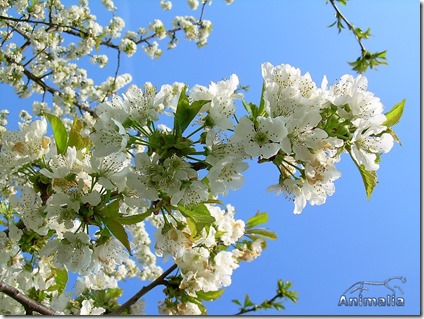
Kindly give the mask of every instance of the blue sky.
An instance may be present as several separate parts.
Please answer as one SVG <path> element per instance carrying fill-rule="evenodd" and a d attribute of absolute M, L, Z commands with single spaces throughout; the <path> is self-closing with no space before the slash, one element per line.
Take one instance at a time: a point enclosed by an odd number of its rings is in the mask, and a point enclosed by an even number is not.
<path fill-rule="evenodd" d="M 346 155 L 337 166 L 343 175 L 336 183 L 336 193 L 322 206 L 307 206 L 301 215 L 292 215 L 293 204 L 280 196 L 265 191 L 268 186 L 275 183 L 278 177 L 275 167 L 266 164 L 258 165 L 252 162 L 249 170 L 245 172 L 246 183 L 240 191 L 231 193 L 223 200 L 236 206 L 237 216 L 246 220 L 258 210 L 269 212 L 269 228 L 277 233 L 278 240 L 270 243 L 262 256 L 252 263 L 245 263 L 233 274 L 233 285 L 228 287 L 220 300 L 207 304 L 209 314 L 232 314 L 238 312 L 231 299 L 243 299 L 247 292 L 253 301 L 260 302 L 274 295 L 277 279 L 290 280 L 299 297 L 298 304 L 285 303 L 286 310 L 282 312 L 268 311 L 256 314 L 309 315 L 374 315 L 418 315 L 420 311 L 420 119 L 419 1 L 389 0 L 384 1 L 356 0 L 341 8 L 352 23 L 365 29 L 370 26 L 373 36 L 365 44 L 370 51 L 387 50 L 388 66 L 366 72 L 370 90 L 381 99 L 387 110 L 400 101 L 406 99 L 405 115 L 395 129 L 403 145 L 395 145 L 391 152 L 382 157 L 378 184 L 371 198 L 367 202 L 361 178 L 354 165 Z M 165 52 L 159 60 L 150 60 L 140 51 L 130 60 L 125 62 L 122 69 L 131 73 L 135 84 L 141 85 L 148 80 L 157 86 L 176 81 L 205 85 L 237 73 L 241 84 L 251 86 L 245 99 L 258 103 L 262 84 L 260 65 L 264 62 L 291 64 L 310 74 L 319 85 L 324 74 L 331 84 L 345 73 L 355 74 L 346 62 L 354 60 L 359 54 L 359 48 L 352 35 L 347 30 L 338 35 L 336 28 L 327 28 L 334 20 L 334 10 L 323 1 L 247 1 L 235 0 L 233 5 L 227 7 L 223 0 L 214 0 L 212 6 L 206 8 L 205 18 L 213 21 L 214 28 L 207 47 L 199 49 L 192 43 L 181 41 L 175 50 Z M 405 276 L 407 281 L 401 284 L 405 307 L 346 307 L 337 305 L 341 294 L 352 284 L 359 281 L 383 281 L 394 276 Z M 173 16 L 191 14 L 185 4 L 174 3 L 174 9 L 169 13 L 160 10 L 158 1 L 133 1 L 121 5 L 120 13 L 130 28 L 137 28 L 157 17 L 166 21 Z M 156 314 L 161 288 L 155 288 L 152 294 L 147 296 L 147 313 Z M 131 282 L 126 288 L 124 301 L 144 284 Z M 9 108 L 13 100 L 0 101 L 0 109 Z M 1 85 L 0 95 L 10 94 L 10 90 Z"/>

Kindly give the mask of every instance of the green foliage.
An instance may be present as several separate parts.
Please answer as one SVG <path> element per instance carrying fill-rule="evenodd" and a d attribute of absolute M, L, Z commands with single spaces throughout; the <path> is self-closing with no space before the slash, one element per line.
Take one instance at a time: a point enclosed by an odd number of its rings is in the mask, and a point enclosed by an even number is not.
<path fill-rule="evenodd" d="M 120 200 L 114 200 L 105 207 L 102 211 L 103 216 L 102 221 L 105 226 L 110 232 L 114 236 L 122 243 L 127 250 L 131 253 L 130 243 L 129 242 L 128 235 L 125 230 L 121 222 L 117 220 L 120 216 L 119 217 L 119 212 Z"/>
<path fill-rule="evenodd" d="M 54 278 L 55 282 L 55 285 L 50 286 L 48 290 L 49 291 L 55 291 L 57 290 L 59 295 L 62 294 L 66 287 L 68 280 L 68 272 L 66 269 L 62 269 L 52 268 L 52 272 L 50 276 L 46 279 L 48 280 L 52 278 Z"/>
<path fill-rule="evenodd" d="M 345 6 L 347 5 L 348 0 L 336 0 L 336 1 Z M 327 0 L 327 4 L 328 2 L 328 0 Z"/>
<path fill-rule="evenodd" d="M 267 117 L 268 115 L 265 109 L 265 101 L 263 97 L 265 90 L 265 83 L 264 81 L 262 88 L 260 102 L 259 107 L 255 104 L 253 103 L 249 103 L 242 99 L 242 103 L 244 107 L 252 119 L 255 120 L 258 116 L 262 116 Z"/>
<path fill-rule="evenodd" d="M 141 222 L 153 213 L 150 210 L 146 212 L 139 214 L 127 216 L 119 216 L 116 220 L 120 223 L 125 225 L 129 225 L 134 224 Z"/>
<path fill-rule="evenodd" d="M 352 69 L 358 72 L 358 73 L 362 73 L 366 72 L 368 68 L 372 68 L 371 69 L 375 68 L 380 65 L 387 65 L 386 59 L 386 55 L 387 51 L 378 52 L 372 53 L 367 51 L 363 51 L 360 57 L 358 57 L 356 61 L 351 62 L 347 62 L 354 68 Z"/>
<path fill-rule="evenodd" d="M 170 157 L 175 154 L 180 157 L 183 157 L 191 154 L 196 151 L 193 146 L 193 142 L 189 139 L 184 137 L 175 135 L 176 134 L 180 134 L 175 129 L 172 133 L 155 130 L 149 137 L 149 150 L 148 154 L 150 155 L 154 152 L 160 155 L 161 159 L 164 160 Z"/>
<path fill-rule="evenodd" d="M 371 35 L 371 29 L 369 28 L 365 31 L 358 27 L 356 27 L 351 23 L 350 23 L 337 6 L 334 0 L 327 0 L 327 3 L 330 2 L 334 9 L 336 13 L 336 19 L 329 27 L 336 26 L 339 33 L 346 27 L 352 32 L 356 39 L 360 47 L 361 51 L 361 55 L 354 61 L 347 63 L 352 66 L 354 71 L 361 73 L 367 72 L 368 68 L 373 69 L 380 65 L 387 65 L 386 59 L 386 55 L 387 51 L 376 52 L 374 53 L 368 51 L 365 47 L 362 41 L 368 39 Z M 348 0 L 336 0 L 339 4 L 346 5 Z"/>
<path fill-rule="evenodd" d="M 385 112 L 386 120 L 383 124 L 383 125 L 387 126 L 387 129 L 382 133 L 387 133 L 391 135 L 395 141 L 401 145 L 402 145 L 400 139 L 392 128 L 392 126 L 396 125 L 400 120 L 403 114 L 406 100 L 404 98 L 402 101 L 394 105 L 392 109 L 386 113 Z"/>
<path fill-rule="evenodd" d="M 371 195 L 374 189 L 377 184 L 377 175 L 376 171 L 369 171 L 365 169 L 364 165 L 359 165 L 352 156 L 350 152 L 349 153 L 353 161 L 357 167 L 361 175 L 364 185 L 367 197 L 367 200 L 370 200 Z"/>
<path fill-rule="evenodd" d="M 390 127 L 396 125 L 400 120 L 403 114 L 405 105 L 406 99 L 403 99 L 402 101 L 394 105 L 392 109 L 386 113 L 385 112 L 386 120 L 382 125 Z"/>
<path fill-rule="evenodd" d="M 44 116 L 47 118 L 51 125 L 56 144 L 58 154 L 63 154 L 66 152 L 68 145 L 68 133 L 65 126 L 60 118 L 52 114 L 45 113 Z"/>
<path fill-rule="evenodd" d="M 255 227 L 264 224 L 268 222 L 268 213 L 264 212 L 262 213 L 258 211 L 255 216 L 252 217 L 247 221 L 245 235 L 253 240 L 255 240 L 259 238 L 266 239 L 274 240 L 278 239 L 276 233 L 267 229 L 261 228 L 253 228 Z"/>
<path fill-rule="evenodd" d="M 210 213 L 205 204 L 200 204 L 196 206 L 192 206 L 188 208 L 182 205 L 178 205 L 178 209 L 179 209 L 182 215 L 188 218 L 189 226 L 191 226 L 195 229 L 189 229 L 193 232 L 194 231 L 193 237 L 197 235 L 201 230 L 215 221 L 215 219 Z M 193 223 L 192 225 L 190 221 Z"/>
<path fill-rule="evenodd" d="M 106 218 L 102 220 L 104 224 L 107 228 L 124 246 L 128 251 L 131 255 L 131 250 L 127 232 L 125 230 L 122 224 L 117 221 L 110 219 Z"/>
<path fill-rule="evenodd" d="M 119 213 L 120 201 L 121 200 L 117 199 L 111 202 L 102 209 L 101 214 L 104 217 L 110 219 L 114 219 L 118 217 L 119 217 Z"/>
<path fill-rule="evenodd" d="M 225 290 L 226 289 L 220 289 L 222 290 L 215 291 L 211 291 L 207 292 L 199 291 L 196 292 L 198 298 L 205 301 L 212 301 L 217 299 L 220 298 Z"/>
<path fill-rule="evenodd" d="M 237 299 L 231 301 L 240 307 L 240 309 L 237 315 L 244 314 L 250 312 L 255 312 L 261 310 L 266 310 L 270 309 L 281 310 L 285 309 L 283 301 L 288 300 L 294 303 L 298 301 L 297 292 L 291 290 L 291 283 L 288 281 L 284 281 L 280 279 L 277 283 L 277 288 L 276 295 L 271 298 L 272 299 L 267 299 L 260 303 L 254 303 L 250 298 L 248 294 L 246 294 L 243 302 Z"/>
<path fill-rule="evenodd" d="M 170 276 L 164 283 L 166 288 L 162 291 L 165 293 L 166 297 L 164 301 L 168 308 L 177 308 L 181 304 L 188 302 L 193 303 L 198 306 L 200 311 L 201 311 L 202 315 L 206 315 L 207 311 L 205 306 L 201 300 L 209 301 L 220 297 L 224 290 L 215 291 L 209 292 L 204 292 L 198 291 L 195 296 L 188 295 L 184 289 L 179 288 L 182 280 L 182 275 L 177 276 Z"/>
<path fill-rule="evenodd" d="M 265 229 L 250 229 L 246 230 L 246 235 L 253 239 L 259 238 L 260 237 L 268 239 L 275 240 L 277 239 L 277 236 L 275 232 Z"/>
<path fill-rule="evenodd" d="M 116 288 L 111 288 L 99 290 L 91 290 L 86 289 L 79 297 L 74 300 L 77 302 L 82 303 L 83 300 L 89 300 L 89 299 L 93 300 L 93 307 L 101 307 L 105 309 L 107 314 L 119 307 L 117 300 L 122 294 L 122 289 L 118 287 Z M 73 307 L 70 303 L 68 307 Z"/>
<path fill-rule="evenodd" d="M 268 222 L 268 213 L 264 212 L 265 213 L 261 213 L 258 211 L 255 216 L 251 217 L 247 222 L 246 227 L 247 229 L 251 229 L 252 228 Z"/>
<path fill-rule="evenodd" d="M 74 147 L 77 149 L 75 150 L 80 150 L 84 148 L 88 148 L 91 144 L 89 137 L 84 137 L 80 134 L 83 128 L 83 124 L 79 118 L 75 117 L 69 134 L 68 146 L 70 147 Z"/>
<path fill-rule="evenodd" d="M 210 101 L 201 100 L 190 103 L 190 102 L 186 94 L 186 87 L 184 87 L 180 95 L 174 119 L 174 136 L 178 138 L 178 137 L 182 137 L 183 133 L 195 117 L 199 112 L 203 105 L 204 105 Z"/>

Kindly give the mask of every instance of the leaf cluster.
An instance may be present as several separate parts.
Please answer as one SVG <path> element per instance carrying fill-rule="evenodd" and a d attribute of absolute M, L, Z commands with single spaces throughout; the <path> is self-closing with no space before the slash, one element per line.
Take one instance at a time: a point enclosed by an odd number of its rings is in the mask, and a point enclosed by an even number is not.
<path fill-rule="evenodd" d="M 297 292 L 291 290 L 291 282 L 279 279 L 277 283 L 277 288 L 276 295 L 269 299 L 264 300 L 260 303 L 256 303 L 251 300 L 248 294 L 246 294 L 243 302 L 237 299 L 232 300 L 232 302 L 241 307 L 237 315 L 239 315 L 251 312 L 255 312 L 261 310 L 265 310 L 274 309 L 278 311 L 285 309 L 284 302 L 288 300 L 294 303 L 296 303 L 298 299 Z"/>
<path fill-rule="evenodd" d="M 346 5 L 348 0 L 327 0 L 326 3 L 330 2 L 334 9 L 335 13 L 336 20 L 331 24 L 327 27 L 336 27 L 339 33 L 347 27 L 353 34 L 360 47 L 361 51 L 361 55 L 354 61 L 347 63 L 358 73 L 365 73 L 369 69 L 375 68 L 380 65 L 387 65 L 387 61 L 386 57 L 387 51 L 383 51 L 371 52 L 366 49 L 362 41 L 370 38 L 371 34 L 371 29 L 367 28 L 364 32 L 361 28 L 354 26 L 351 22 L 350 23 L 337 6 L 335 2 L 336 1 L 342 5 Z"/>

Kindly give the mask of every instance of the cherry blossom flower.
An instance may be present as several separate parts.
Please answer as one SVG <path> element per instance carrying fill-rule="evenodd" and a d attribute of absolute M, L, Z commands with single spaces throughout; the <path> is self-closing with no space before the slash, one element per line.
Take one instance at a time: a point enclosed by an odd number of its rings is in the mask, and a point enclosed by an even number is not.
<path fill-rule="evenodd" d="M 364 165 L 366 170 L 374 171 L 378 170 L 379 166 L 377 162 L 378 156 L 381 154 L 389 152 L 393 146 L 394 140 L 392 136 L 388 133 L 384 133 L 379 136 L 379 133 L 381 133 L 381 127 L 377 126 L 378 127 L 363 128 L 365 127 L 359 127 L 353 134 L 351 150 L 352 150 L 351 154 L 355 161 L 360 165 Z"/>
<path fill-rule="evenodd" d="M 259 156 L 267 159 L 277 154 L 280 149 L 285 148 L 286 153 L 288 151 L 289 143 L 287 139 L 287 130 L 284 122 L 283 122 L 281 117 L 277 118 L 267 118 L 259 116 L 256 120 L 257 122 L 257 127 L 249 118 L 245 117 L 241 118 L 235 129 L 235 134 L 232 139 L 232 141 L 240 142 L 244 147 L 245 152 L 252 157 L 257 157 Z"/>

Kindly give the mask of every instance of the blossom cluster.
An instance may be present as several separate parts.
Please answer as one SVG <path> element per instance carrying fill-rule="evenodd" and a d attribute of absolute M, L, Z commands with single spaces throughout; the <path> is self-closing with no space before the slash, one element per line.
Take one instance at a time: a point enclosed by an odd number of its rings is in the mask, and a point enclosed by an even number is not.
<path fill-rule="evenodd" d="M 265 239 L 274 239 L 276 235 L 266 229 L 256 227 L 266 222 L 266 214 L 257 214 L 246 222 L 235 218 L 235 209 L 230 205 L 222 206 L 223 196 L 242 187 L 249 159 L 257 158 L 258 163 L 269 163 L 277 167 L 278 183 L 268 189 L 283 193 L 294 201 L 294 213 L 301 213 L 307 203 L 321 206 L 335 191 L 334 183 L 341 175 L 335 166 L 344 151 L 349 153 L 363 175 L 374 176 L 379 166 L 380 156 L 390 150 L 396 137 L 390 127 L 394 121 L 389 113 L 383 114 L 383 106 L 379 99 L 367 90 L 367 80 L 362 76 L 344 75 L 336 84 L 329 86 L 325 77 L 319 89 L 310 76 L 287 64 L 275 66 L 265 62 L 262 66 L 263 88 L 259 106 L 245 101 L 239 89 L 239 81 L 236 75 L 208 86 L 196 85 L 190 89 L 181 83 L 165 84 L 158 91 L 150 82 L 141 87 L 133 85 L 121 96 L 116 95 L 98 104 L 94 111 L 96 116 L 62 118 L 44 111 L 42 117 L 34 120 L 27 114 L 23 114 L 19 130 L 11 131 L 3 128 L 0 153 L 1 221 L 7 230 L 0 233 L 1 279 L 32 296 L 43 291 L 43 304 L 62 314 L 100 314 L 114 312 L 119 306 L 116 300 L 121 292 L 118 281 L 137 276 L 141 280 L 153 280 L 161 275 L 163 269 L 158 264 L 158 258 L 172 260 L 180 272 L 164 280 L 166 299 L 159 305 L 160 312 L 166 314 L 204 314 L 206 310 L 201 300 L 216 299 L 231 282 L 231 276 L 241 261 L 252 261 L 260 255 L 265 246 Z M 20 313 L 25 310 L 13 299 L 0 295 L 0 310 Z M 68 272 L 78 274 L 76 288 L 79 297 L 75 299 L 66 289 Z M 144 309 L 142 299 L 125 311 L 130 314 Z M 149 236 L 146 225 L 155 226 L 154 242 Z M 99 291 L 108 296 L 109 304 L 99 302 Z M 367 178 L 365 187 L 372 190 L 372 179 Z M 241 102 L 244 107 L 241 116 L 236 104 Z M 2 124 L 6 124 L 7 112 L 2 112 Z M 47 135 L 51 126 L 52 136 Z"/>
<path fill-rule="evenodd" d="M 0 68 L 0 81 L 11 86 L 20 97 L 26 98 L 35 93 L 42 94 L 48 93 L 52 95 L 51 104 L 34 102 L 33 107 L 34 113 L 40 116 L 42 112 L 52 112 L 59 116 L 63 114 L 76 114 L 76 111 L 89 111 L 91 107 L 111 96 L 131 82 L 132 78 L 128 73 L 120 74 L 119 68 L 121 56 L 130 57 L 137 53 L 139 47 L 151 58 L 159 58 L 163 53 L 158 41 L 168 39 L 168 48 L 175 48 L 179 40 L 179 33 L 183 33 L 186 39 L 194 42 L 200 47 L 205 46 L 212 29 L 212 22 L 203 18 L 203 12 L 199 18 L 192 16 L 177 16 L 166 25 L 159 19 L 155 19 L 145 27 L 141 27 L 136 30 L 129 30 L 112 0 L 101 1 L 105 11 L 102 16 L 111 18 L 103 25 L 91 11 L 89 1 L 81 0 L 72 6 L 61 0 L 36 1 L 22 0 L 20 1 L 1 1 L 0 6 L 0 58 L 3 62 Z M 97 72 L 96 76 L 91 76 L 85 68 L 78 65 L 90 62 L 102 69 L 107 69 L 115 76 L 98 77 L 104 72 Z M 171 10 L 172 1 L 161 1 L 160 5 L 165 10 Z M 111 58 L 110 50 L 114 50 L 119 54 L 117 59 Z M 194 2 L 189 2 L 190 8 L 195 9 Z M 203 7 L 211 1 L 202 1 Z"/>
<path fill-rule="evenodd" d="M 386 117 L 383 113 L 383 105 L 378 97 L 367 90 L 367 79 L 360 75 L 356 78 L 350 75 L 345 75 L 335 84 L 329 87 L 325 77 L 319 89 L 307 73 L 302 75 L 299 69 L 286 65 L 274 66 L 267 62 L 261 66 L 264 80 L 263 111 L 255 120 L 245 118 L 241 119 L 239 128 L 235 135 L 242 141 L 249 155 L 262 157 L 264 161 L 272 161 L 280 171 L 279 183 L 268 188 L 278 192 L 283 192 L 289 196 L 294 196 L 295 208 L 294 213 L 300 213 L 308 202 L 313 205 L 324 204 L 327 196 L 335 193 L 334 182 L 341 174 L 334 165 L 340 160 L 340 154 L 344 151 L 349 152 L 357 165 L 365 171 L 376 171 L 379 167 L 378 161 L 381 154 L 389 152 L 393 146 L 394 138 L 385 125 Z M 249 139 L 240 138 L 247 134 Z"/>

